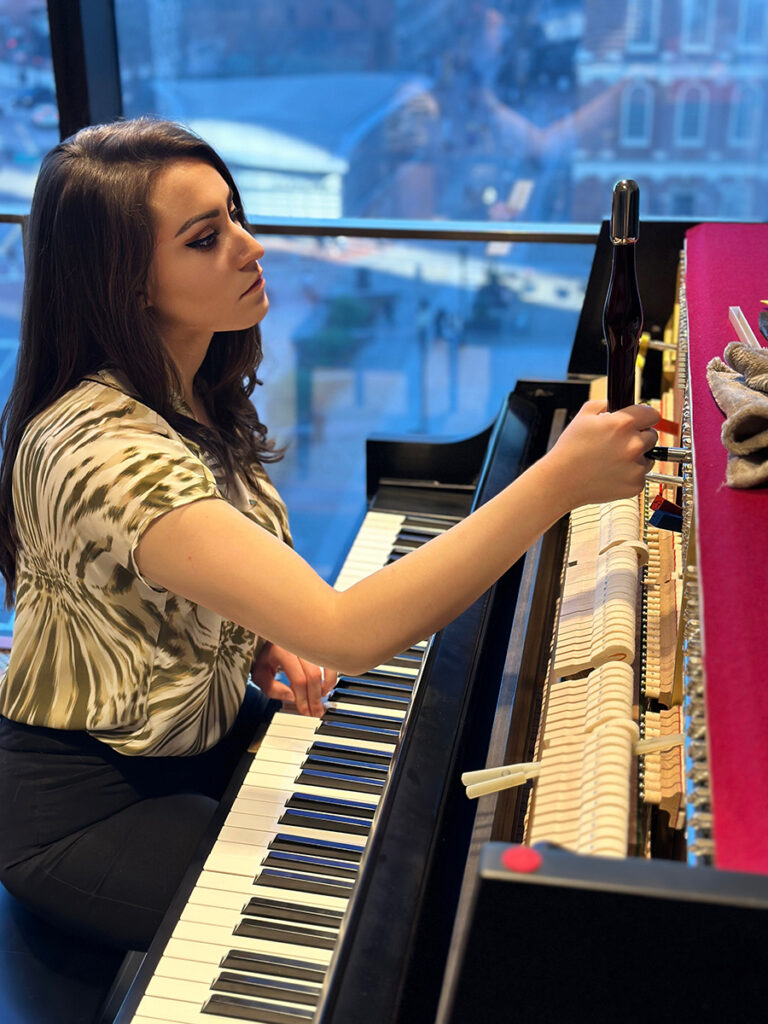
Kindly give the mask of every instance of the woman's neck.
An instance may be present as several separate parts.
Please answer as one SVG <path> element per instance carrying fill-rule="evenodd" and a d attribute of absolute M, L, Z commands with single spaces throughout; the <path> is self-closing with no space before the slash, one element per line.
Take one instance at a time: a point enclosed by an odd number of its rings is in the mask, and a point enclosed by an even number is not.
<path fill-rule="evenodd" d="M 180 396 L 182 400 L 188 407 L 197 421 L 207 426 L 212 425 L 204 403 L 195 386 L 195 378 L 208 350 L 210 339 L 188 340 L 178 344 L 174 339 L 164 339 L 164 344 L 175 366 L 181 387 Z"/>

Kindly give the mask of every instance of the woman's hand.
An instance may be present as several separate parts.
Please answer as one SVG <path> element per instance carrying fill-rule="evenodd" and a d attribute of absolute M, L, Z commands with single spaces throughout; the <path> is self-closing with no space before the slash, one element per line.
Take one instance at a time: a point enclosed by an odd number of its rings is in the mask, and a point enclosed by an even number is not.
<path fill-rule="evenodd" d="M 251 678 L 267 697 L 295 704 L 299 714 L 321 717 L 323 713 L 322 697 L 328 694 L 336 684 L 336 672 L 311 663 L 270 642 L 266 642 L 254 659 L 251 670 Z M 288 686 L 276 679 L 276 674 L 282 671 L 288 681 Z"/>
<path fill-rule="evenodd" d="M 605 401 L 589 401 L 583 406 L 545 458 L 549 469 L 557 475 L 552 482 L 561 492 L 570 509 L 586 504 L 607 502 L 639 493 L 644 486 L 645 476 L 653 463 L 644 456 L 657 442 L 659 436 L 653 426 L 659 419 L 659 413 L 648 405 L 636 405 L 607 414 Z"/>

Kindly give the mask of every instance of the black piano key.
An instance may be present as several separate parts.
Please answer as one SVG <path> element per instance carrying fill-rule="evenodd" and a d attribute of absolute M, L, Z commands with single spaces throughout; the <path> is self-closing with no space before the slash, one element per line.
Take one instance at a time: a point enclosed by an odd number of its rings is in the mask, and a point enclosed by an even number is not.
<path fill-rule="evenodd" d="M 385 785 L 386 779 L 372 779 L 335 772 L 310 769 L 303 769 L 296 778 L 296 783 L 300 785 L 316 785 L 325 788 L 336 788 L 349 791 L 377 794 L 382 792 Z"/>
<path fill-rule="evenodd" d="M 372 750 L 361 747 L 353 747 L 336 744 L 325 741 L 314 742 L 310 749 L 310 753 L 326 754 L 330 756 L 348 756 L 358 761 L 387 766 L 391 764 L 392 754 Z"/>
<path fill-rule="evenodd" d="M 328 815 L 338 814 L 352 819 L 359 818 L 372 818 L 376 807 L 361 801 L 342 799 L 335 799 L 317 794 L 305 793 L 294 793 L 289 798 L 285 806 L 294 809 L 313 810 Z"/>
<path fill-rule="evenodd" d="M 277 833 L 269 844 L 269 849 L 282 850 L 289 852 L 312 853 L 326 856 L 332 859 L 359 861 L 365 849 L 364 845 L 357 845 L 306 836 L 302 837 L 281 833 Z"/>
<path fill-rule="evenodd" d="M 376 692 L 338 686 L 333 690 L 331 698 L 335 701 L 347 701 L 360 704 L 396 709 L 407 710 L 410 704 L 410 697 L 388 694 L 381 691 Z"/>
<path fill-rule="evenodd" d="M 412 648 L 391 658 L 388 664 L 414 669 L 418 669 L 424 659 L 424 652 L 420 649 L 414 649 Z"/>
<path fill-rule="evenodd" d="M 324 949 L 333 949 L 337 942 L 338 937 L 336 932 L 328 934 L 306 928 L 296 925 L 269 920 L 260 920 L 253 918 L 246 918 L 238 923 L 234 930 L 234 935 L 273 942 L 283 942 Z"/>
<path fill-rule="evenodd" d="M 338 927 L 343 916 L 343 912 L 335 909 L 311 906 L 261 897 L 252 897 L 244 907 L 242 912 L 245 916 L 268 917 L 298 923 L 310 924 L 326 927 Z"/>
<path fill-rule="evenodd" d="M 403 526 L 397 533 L 394 544 L 409 544 L 418 549 L 429 540 L 430 536 L 433 537 L 439 534 L 440 530 L 435 531 L 427 529 L 417 529 L 413 527 Z"/>
<path fill-rule="evenodd" d="M 304 1021 L 311 1021 L 315 1013 L 314 1008 L 292 1007 L 277 1003 L 273 1004 L 231 995 L 213 994 L 202 1008 L 202 1013 L 224 1016 L 242 1020 L 256 1021 L 260 1024 L 297 1024 Z"/>
<path fill-rule="evenodd" d="M 332 718 L 330 712 L 326 712 L 325 716 L 321 721 L 316 733 L 328 736 L 345 736 L 349 739 L 370 739 L 380 743 L 396 743 L 400 736 L 399 724 L 396 728 L 366 725 L 362 723 L 339 719 L 335 714 Z"/>
<path fill-rule="evenodd" d="M 294 957 L 284 957 L 251 951 L 234 949 L 228 951 L 221 959 L 220 966 L 248 973 L 271 974 L 280 977 L 287 977 L 301 981 L 312 981 L 320 984 L 324 981 L 326 970 L 324 966 L 311 961 L 300 960 Z"/>
<path fill-rule="evenodd" d="M 405 516 L 403 525 L 411 529 L 416 529 L 421 528 L 428 529 L 432 529 L 438 534 L 443 532 L 459 521 L 463 517 L 453 516 L 439 516 L 435 515 L 431 516 L 407 513 Z"/>
<path fill-rule="evenodd" d="M 332 881 L 328 879 L 304 874 L 284 871 L 272 868 L 264 868 L 255 879 L 255 884 L 298 891 L 309 892 L 316 895 L 337 896 L 346 899 L 350 894 L 354 886 L 354 882 L 340 879 Z"/>
<path fill-rule="evenodd" d="M 358 866 L 356 862 L 340 862 L 309 855 L 277 850 L 271 850 L 264 859 L 262 863 L 267 866 L 278 867 L 283 867 L 288 870 L 303 870 L 335 877 L 356 877 Z"/>
<path fill-rule="evenodd" d="M 397 536 L 397 538 L 391 548 L 391 553 L 404 554 L 414 550 L 423 545 L 425 538 L 412 539 L 407 537 L 407 535 Z"/>
<path fill-rule="evenodd" d="M 404 684 L 408 684 L 412 689 L 416 677 L 412 671 L 408 671 L 406 666 L 388 665 L 380 665 L 360 674 L 359 678 L 366 679 L 377 679 L 382 678 L 390 680 L 396 680 Z"/>
<path fill-rule="evenodd" d="M 393 717 L 379 714 L 368 711 L 359 711 L 343 708 L 327 708 L 320 724 L 344 723 L 354 725 L 359 725 L 379 730 L 395 729 L 399 730 L 400 720 Z"/>
<path fill-rule="evenodd" d="M 279 824 L 295 826 L 308 829 L 315 828 L 324 831 L 336 831 L 356 835 L 367 836 L 370 830 L 370 822 L 363 819 L 354 819 L 342 816 L 324 815 L 308 810 L 290 809 L 283 812 L 278 821 Z"/>
<path fill-rule="evenodd" d="M 411 676 L 400 676 L 396 677 L 381 675 L 377 676 L 372 673 L 364 673 L 358 676 L 347 676 L 339 677 L 334 693 L 340 688 L 347 690 L 360 689 L 373 691 L 380 690 L 384 693 L 390 693 L 409 698 L 413 689 L 413 682 Z"/>
<path fill-rule="evenodd" d="M 388 774 L 389 766 L 380 765 L 359 761 L 353 757 L 332 756 L 318 753 L 311 749 L 302 766 L 320 769 L 326 769 L 341 773 L 353 774 L 360 777 L 381 780 L 386 780 Z"/>
<path fill-rule="evenodd" d="M 210 987 L 215 991 L 227 992 L 254 997 L 261 997 L 311 1005 L 316 1005 L 319 997 L 320 989 L 305 985 L 266 978 L 256 978 L 224 971 L 214 981 Z"/>

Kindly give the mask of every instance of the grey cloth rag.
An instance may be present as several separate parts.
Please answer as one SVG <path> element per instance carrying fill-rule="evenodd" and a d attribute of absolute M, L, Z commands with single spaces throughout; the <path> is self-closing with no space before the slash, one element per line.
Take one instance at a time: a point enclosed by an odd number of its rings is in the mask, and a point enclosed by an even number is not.
<path fill-rule="evenodd" d="M 741 342 L 733 341 L 726 346 L 723 357 L 725 362 L 735 371 L 743 376 L 746 383 L 752 389 L 768 393 L 768 348 L 755 348 Z"/>
<path fill-rule="evenodd" d="M 726 472 L 726 483 L 733 488 L 748 488 L 768 483 L 768 349 L 755 349 L 739 343 L 730 343 L 724 352 L 728 362 L 716 357 L 709 361 L 706 372 L 708 384 L 715 400 L 726 417 L 721 430 L 721 440 L 728 454 Z"/>

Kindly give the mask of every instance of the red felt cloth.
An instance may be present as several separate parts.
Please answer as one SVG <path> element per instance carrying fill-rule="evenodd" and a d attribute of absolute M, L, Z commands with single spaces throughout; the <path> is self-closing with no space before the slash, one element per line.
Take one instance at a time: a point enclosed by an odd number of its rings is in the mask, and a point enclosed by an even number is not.
<path fill-rule="evenodd" d="M 763 341 L 757 326 L 761 299 L 768 299 L 768 225 L 702 224 L 687 232 L 686 281 L 690 336 L 689 351 L 700 584 L 703 601 L 702 620 L 715 832 L 715 862 L 719 868 L 768 873 L 768 645 L 768 549 L 768 488 L 737 490 L 725 485 L 726 453 L 719 436 L 725 418 L 712 397 L 705 377 L 706 365 L 713 356 L 722 356 L 726 345 L 737 337 L 728 319 L 728 306 L 740 306 L 759 341 Z"/>

